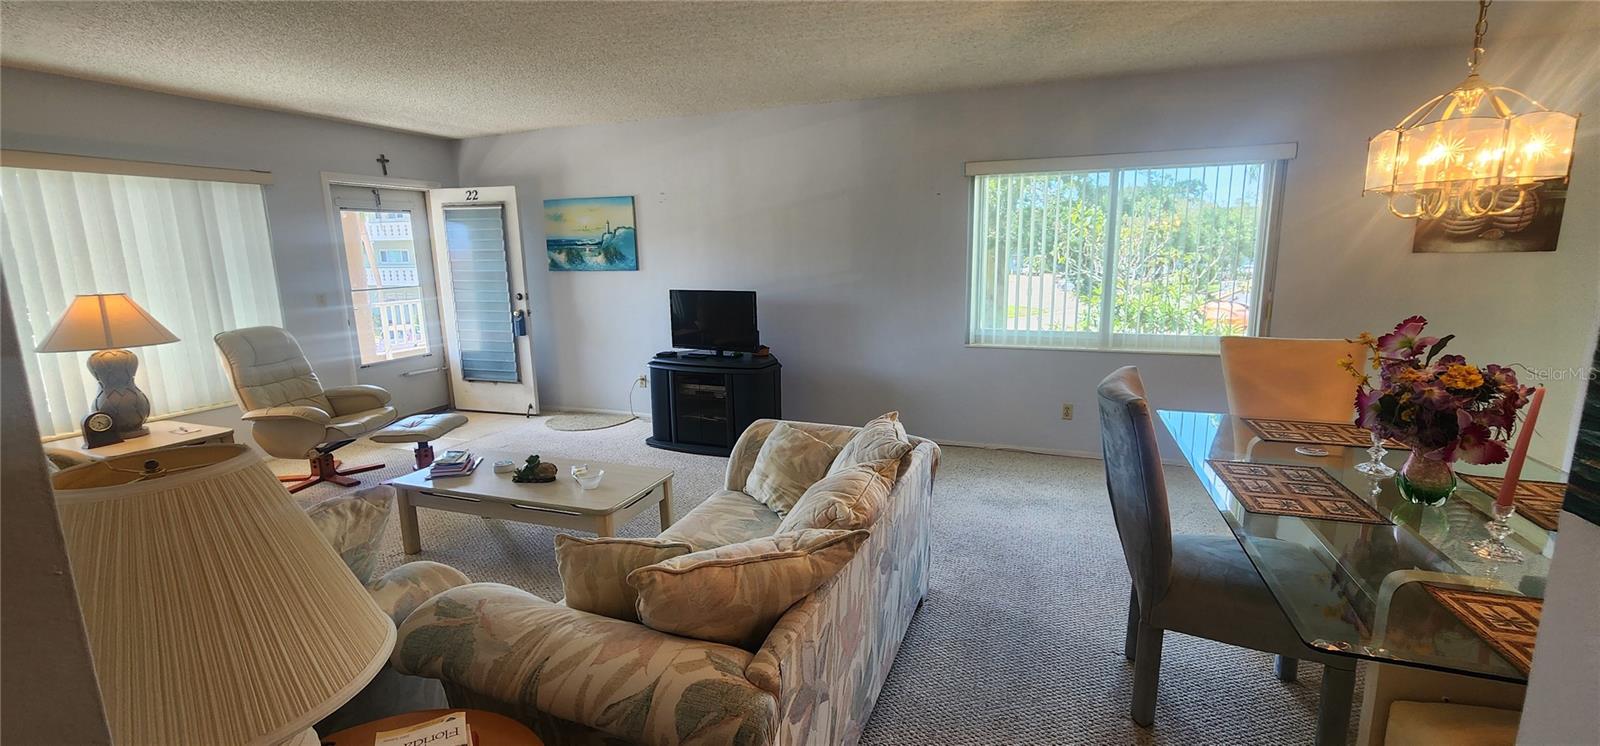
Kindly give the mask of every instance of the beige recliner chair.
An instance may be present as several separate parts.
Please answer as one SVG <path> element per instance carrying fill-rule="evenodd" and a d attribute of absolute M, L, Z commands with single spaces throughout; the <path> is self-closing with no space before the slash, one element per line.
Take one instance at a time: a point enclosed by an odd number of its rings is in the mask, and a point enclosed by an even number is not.
<path fill-rule="evenodd" d="M 308 458 L 311 469 L 308 475 L 279 477 L 288 483 L 292 493 L 325 481 L 349 487 L 361 482 L 346 475 L 382 468 L 382 463 L 345 468 L 333 456 L 333 451 L 396 420 L 396 410 L 389 405 L 392 396 L 384 389 L 366 384 L 324 389 L 295 339 L 283 329 L 275 327 L 254 327 L 219 333 L 214 338 L 245 420 L 252 423 L 252 438 L 266 453 L 279 458 Z"/>

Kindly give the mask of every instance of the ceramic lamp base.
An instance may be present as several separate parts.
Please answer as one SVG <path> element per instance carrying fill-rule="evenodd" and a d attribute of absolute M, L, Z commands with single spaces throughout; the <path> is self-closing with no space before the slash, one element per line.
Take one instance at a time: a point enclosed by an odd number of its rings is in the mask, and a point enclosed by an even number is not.
<path fill-rule="evenodd" d="M 112 417 L 115 429 L 120 436 L 126 439 L 148 435 L 150 431 L 143 425 L 150 412 L 150 404 L 146 395 L 133 383 L 138 366 L 138 359 L 131 351 L 124 349 L 95 351 L 88 359 L 87 367 L 101 386 L 93 404 L 95 410 L 104 412 Z"/>

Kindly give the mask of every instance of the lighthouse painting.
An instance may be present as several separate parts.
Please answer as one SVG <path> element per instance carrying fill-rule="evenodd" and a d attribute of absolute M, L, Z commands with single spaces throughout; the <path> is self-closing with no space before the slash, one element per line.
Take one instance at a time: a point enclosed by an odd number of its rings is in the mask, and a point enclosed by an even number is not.
<path fill-rule="evenodd" d="M 549 269 L 553 271 L 633 271 L 639 269 L 634 216 L 634 198 L 630 196 L 616 196 L 544 200 L 545 215 L 544 222 Z"/>

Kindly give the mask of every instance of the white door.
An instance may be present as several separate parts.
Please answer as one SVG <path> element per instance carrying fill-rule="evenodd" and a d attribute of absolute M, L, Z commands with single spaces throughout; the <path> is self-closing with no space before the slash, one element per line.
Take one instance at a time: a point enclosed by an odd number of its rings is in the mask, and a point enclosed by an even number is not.
<path fill-rule="evenodd" d="M 539 413 L 528 314 L 528 300 L 514 186 L 441 189 L 429 191 L 433 233 L 439 248 L 434 253 L 452 396 L 457 409 L 518 414 Z"/>
<path fill-rule="evenodd" d="M 450 403 L 432 255 L 425 192 L 421 191 L 332 184 L 330 190 L 351 310 L 350 324 L 358 364 L 356 381 L 385 388 L 392 394 L 394 407 L 403 415 L 446 406 Z"/>

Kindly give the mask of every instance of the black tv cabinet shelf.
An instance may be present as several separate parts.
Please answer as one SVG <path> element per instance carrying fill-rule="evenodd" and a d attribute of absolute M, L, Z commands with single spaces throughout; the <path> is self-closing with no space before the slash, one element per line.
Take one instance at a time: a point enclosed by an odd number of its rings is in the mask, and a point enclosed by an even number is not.
<path fill-rule="evenodd" d="M 741 354 L 735 357 L 678 353 L 663 353 L 649 362 L 653 435 L 646 440 L 647 445 L 662 449 L 707 455 L 728 456 L 737 438 L 755 419 L 781 418 L 781 365 L 775 357 Z"/>

